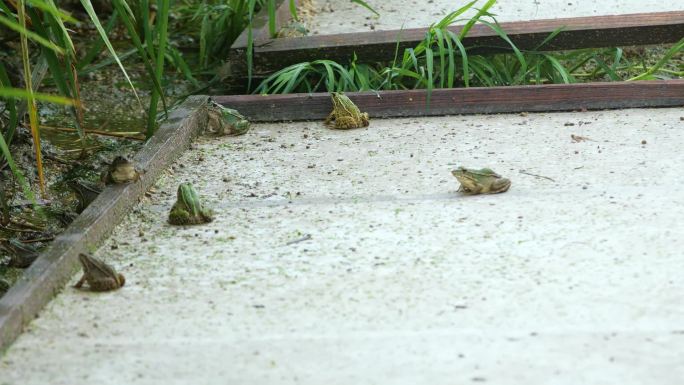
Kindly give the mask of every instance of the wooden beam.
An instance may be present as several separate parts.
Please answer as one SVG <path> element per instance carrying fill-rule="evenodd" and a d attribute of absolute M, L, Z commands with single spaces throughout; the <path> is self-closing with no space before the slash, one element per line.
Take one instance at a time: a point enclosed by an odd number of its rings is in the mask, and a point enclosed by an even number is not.
<path fill-rule="evenodd" d="M 550 42 L 543 47 L 544 51 L 670 43 L 675 42 L 684 37 L 684 11 L 647 13 L 607 16 L 581 17 L 500 23 L 501 27 L 518 48 L 526 50 L 536 49 L 553 31 L 562 28 L 561 32 Z M 362 62 L 390 61 L 394 56 L 398 40 L 400 54 L 404 49 L 416 46 L 425 36 L 426 28 L 414 29 L 326 35 L 316 35 L 303 37 L 261 40 L 254 45 L 254 67 L 256 71 L 265 72 L 277 70 L 291 64 L 325 58 L 343 63 L 349 62 L 355 52 Z M 500 52 L 507 51 L 508 44 L 486 25 L 476 24 L 463 41 L 464 45 L 474 53 Z M 235 45 L 230 58 L 237 63 L 243 63 L 235 68 L 245 68 L 246 54 L 244 47 Z M 462 30 L 462 26 L 453 26 L 449 29 L 457 34 Z"/>
<path fill-rule="evenodd" d="M 669 80 L 663 81 L 615 82 L 550 85 L 446 89 L 437 89 L 432 91 L 428 110 L 427 91 L 421 90 L 346 93 L 364 112 L 368 112 L 371 118 L 382 118 L 416 116 L 430 116 L 460 114 L 531 112 L 580 110 L 585 109 L 592 110 L 622 108 L 684 106 L 684 80 Z M 329 94 L 325 93 L 310 94 L 219 96 L 211 97 L 217 102 L 238 110 L 252 121 L 261 122 L 299 120 L 319 120 L 325 118 L 332 108 Z"/>
<path fill-rule="evenodd" d="M 146 171 L 137 182 L 131 184 L 107 186 L 103 191 L 76 219 L 65 231 L 61 233 L 24 273 L 21 277 L 0 300 L 0 353 L 8 348 L 28 323 L 38 315 L 40 311 L 65 285 L 74 274 L 79 264 L 77 257 L 79 253 L 87 253 L 106 239 L 114 228 L 139 201 L 145 193 L 174 161 L 188 148 L 193 138 L 203 129 L 207 119 L 205 106 L 208 96 L 191 96 L 180 105 L 170 111 L 169 117 L 135 157 L 133 162 Z"/>

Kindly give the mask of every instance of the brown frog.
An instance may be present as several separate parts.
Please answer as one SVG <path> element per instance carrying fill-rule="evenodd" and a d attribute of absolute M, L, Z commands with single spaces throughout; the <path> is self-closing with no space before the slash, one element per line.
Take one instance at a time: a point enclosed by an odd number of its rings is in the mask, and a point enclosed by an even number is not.
<path fill-rule="evenodd" d="M 83 275 L 79 281 L 73 287 L 80 289 L 87 282 L 91 291 L 95 291 L 99 292 L 115 290 L 121 288 L 125 283 L 125 279 L 123 275 L 117 272 L 114 268 L 102 261 L 92 256 L 85 254 L 79 254 L 79 261 L 81 262 L 83 269 Z"/>
<path fill-rule="evenodd" d="M 135 182 L 140 179 L 140 173 L 136 168 L 134 164 L 126 158 L 121 156 L 116 157 L 102 176 L 102 181 L 106 184 L 122 184 Z"/>

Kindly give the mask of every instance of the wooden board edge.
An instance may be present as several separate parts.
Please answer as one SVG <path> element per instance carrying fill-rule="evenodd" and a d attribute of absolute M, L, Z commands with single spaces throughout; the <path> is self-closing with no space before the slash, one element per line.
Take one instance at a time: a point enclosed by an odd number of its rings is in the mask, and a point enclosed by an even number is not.
<path fill-rule="evenodd" d="M 432 91 L 428 109 L 428 93 L 423 90 L 346 93 L 364 112 L 368 112 L 371 118 L 390 118 L 416 116 L 431 116 L 469 114 L 594 110 L 627 108 L 684 106 L 684 80 L 661 80 L 657 81 L 585 83 L 574 84 L 438 89 Z M 318 120 L 324 119 L 332 109 L 329 94 L 325 93 L 312 94 L 217 96 L 212 97 L 215 101 L 238 110 L 249 119 L 255 122 Z"/>
<path fill-rule="evenodd" d="M 536 34 L 541 33 L 545 35 L 563 27 L 563 31 L 588 31 L 595 32 L 605 30 L 654 26 L 678 26 L 684 24 L 684 11 L 669 11 L 661 12 L 590 16 L 503 22 L 498 25 L 512 38 L 517 35 Z M 399 37 L 403 43 L 417 44 L 423 40 L 429 28 L 411 28 L 413 29 L 375 31 L 322 35 L 315 35 L 286 39 L 272 39 L 268 42 L 263 42 L 259 45 L 261 51 L 278 51 L 309 48 L 338 48 L 342 46 L 356 46 L 364 44 L 389 44 L 396 45 Z M 474 38 L 480 37 L 499 36 L 495 31 L 483 24 L 475 24 L 467 35 Z M 448 29 L 458 35 L 464 25 L 452 25 Z M 679 40 L 682 36 L 675 36 L 674 40 Z"/>
<path fill-rule="evenodd" d="M 544 45 L 544 50 L 558 50 L 672 43 L 678 41 L 684 34 L 684 10 L 666 12 L 535 20 L 531 21 L 506 22 L 500 24 L 514 43 L 521 49 L 535 50 L 554 30 L 566 26 L 552 41 Z M 327 35 L 317 35 L 284 39 L 267 39 L 255 44 L 253 64 L 259 71 L 268 72 L 297 63 L 322 58 L 344 62 L 348 61 L 355 54 L 364 61 L 372 62 L 392 59 L 397 47 L 397 41 L 400 37 L 399 50 L 417 45 L 425 36 L 426 28 L 399 31 L 380 31 Z M 464 46 L 471 48 L 473 53 L 501 52 L 509 50 L 507 43 L 495 32 L 483 25 L 475 25 L 463 42 Z M 244 52 L 232 50 L 229 58 L 237 64 L 235 74 L 243 73 L 245 57 Z M 458 34 L 462 26 L 453 26 L 449 29 Z"/>
<path fill-rule="evenodd" d="M 161 175 L 163 171 L 184 152 L 206 121 L 206 109 L 198 108 L 207 102 L 208 96 L 193 96 L 169 112 L 169 116 L 152 138 L 134 158 L 135 163 L 145 171 L 138 182 L 132 184 L 108 186 L 103 191 L 64 232 L 60 234 L 24 273 L 22 277 L 0 300 L 0 352 L 5 351 L 20 334 L 25 326 L 38 315 L 41 309 L 60 291 L 73 275 L 78 265 L 77 254 L 91 250 L 102 242 Z"/>

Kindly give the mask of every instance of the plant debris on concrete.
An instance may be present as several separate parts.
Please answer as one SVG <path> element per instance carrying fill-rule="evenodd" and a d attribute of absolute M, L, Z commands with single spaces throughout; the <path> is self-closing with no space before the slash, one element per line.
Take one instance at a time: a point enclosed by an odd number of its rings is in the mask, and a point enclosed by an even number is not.
<path fill-rule="evenodd" d="M 194 382 L 200 374 L 203 384 L 248 383 L 431 383 L 485 381 L 495 383 L 576 383 L 578 378 L 594 383 L 671 383 L 684 376 L 681 360 L 684 284 L 681 278 L 684 186 L 678 173 L 682 169 L 680 108 L 515 115 L 465 116 L 374 120 L 372 127 L 348 131 L 330 130 L 321 122 L 256 124 L 242 137 L 203 137 L 173 167 L 94 255 L 126 275 L 126 285 L 114 293 L 92 294 L 66 286 L 0 360 L 1 379 L 8 384 L 72 383 L 76 382 L 144 384 Z M 458 182 L 449 174 L 454 165 L 475 167 L 486 164 L 514 181 L 507 194 L 467 196 L 457 193 Z M 191 183 L 216 214 L 214 222 L 194 227 L 175 227 L 165 223 L 180 183 Z M 600 144 L 567 140 L 571 133 L 601 139 L 608 133 L 611 139 Z M 591 121 L 580 130 L 565 122 Z M 522 169 L 553 180 L 521 174 Z"/>

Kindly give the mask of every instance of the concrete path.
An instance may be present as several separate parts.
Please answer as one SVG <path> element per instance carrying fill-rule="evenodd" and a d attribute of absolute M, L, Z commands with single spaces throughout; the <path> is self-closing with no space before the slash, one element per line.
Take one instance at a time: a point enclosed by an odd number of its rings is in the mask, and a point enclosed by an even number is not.
<path fill-rule="evenodd" d="M 326 34 L 364 32 L 372 30 L 398 30 L 402 28 L 423 28 L 437 22 L 449 13 L 454 11 L 465 5 L 469 1 L 439 0 L 367 0 L 365 1 L 381 15 L 377 17 L 368 10 L 349 1 L 329 0 L 316 0 L 317 12 L 310 26 L 311 32 L 317 34 Z M 491 10 L 499 21 L 519 21 L 543 19 L 651 12 L 678 11 L 684 10 L 684 3 L 680 0 L 675 1 L 643 0 L 498 0 Z M 477 12 L 473 9 L 462 16 L 469 19 Z M 474 7 L 481 7 L 487 1 L 481 0 Z"/>
<path fill-rule="evenodd" d="M 684 191 L 682 141 L 684 109 L 649 109 L 602 112 L 451 117 L 373 121 L 368 129 L 334 132 L 318 122 L 256 125 L 249 134 L 236 138 L 202 139 L 158 183 L 153 194 L 139 205 L 96 254 L 118 267 L 127 277 L 127 285 L 117 293 L 93 294 L 66 287 L 0 360 L 0 385 L 64 384 L 468 384 L 678 384 L 684 376 Z M 179 183 L 191 180 L 218 214 L 212 225 L 177 229 L 164 223 Z M 455 166 L 491 167 L 514 182 L 506 194 L 467 197 L 456 193 L 457 184 L 448 171 Z M 574 144 L 571 133 L 592 139 Z"/>

